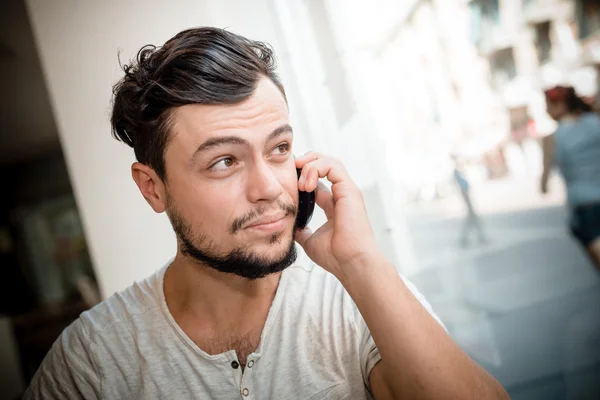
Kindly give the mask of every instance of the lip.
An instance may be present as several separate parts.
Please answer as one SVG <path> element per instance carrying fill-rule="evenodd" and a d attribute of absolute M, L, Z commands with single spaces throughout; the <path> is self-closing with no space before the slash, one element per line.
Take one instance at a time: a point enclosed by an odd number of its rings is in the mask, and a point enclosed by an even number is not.
<path fill-rule="evenodd" d="M 275 231 L 282 230 L 285 226 L 285 219 L 288 214 L 278 214 L 271 216 L 264 216 L 259 219 L 255 221 L 250 225 L 249 225 L 244 229 L 250 229 L 270 232 Z"/>

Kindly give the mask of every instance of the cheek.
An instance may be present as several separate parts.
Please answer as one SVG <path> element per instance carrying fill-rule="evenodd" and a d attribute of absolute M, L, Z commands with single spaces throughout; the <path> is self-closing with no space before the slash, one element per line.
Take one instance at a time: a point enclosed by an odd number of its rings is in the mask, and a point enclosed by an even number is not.
<path fill-rule="evenodd" d="M 565 112 L 565 108 L 562 104 L 558 104 L 552 103 L 548 105 L 547 110 L 548 114 L 549 114 L 554 117 L 555 117 L 559 116 Z"/>
<path fill-rule="evenodd" d="M 177 198 L 174 199 L 174 203 L 182 217 L 193 227 L 201 227 L 203 231 L 215 233 L 228 229 L 229 225 L 235 218 L 240 216 L 240 207 L 243 203 L 240 200 L 240 194 L 238 193 L 240 186 L 228 187 L 213 186 L 204 184 L 196 186 L 187 186 L 185 190 L 180 190 L 177 194 Z"/>
<path fill-rule="evenodd" d="M 240 191 L 241 185 L 235 187 L 225 188 L 221 187 L 201 188 L 196 193 L 197 202 L 195 216 L 197 220 L 204 228 L 209 229 L 215 233 L 223 231 L 228 229 L 233 220 L 244 214 L 247 209 L 243 207 L 245 203 L 242 201 L 243 196 Z"/>
<path fill-rule="evenodd" d="M 296 171 L 294 170 L 293 175 L 286 172 L 282 178 L 281 184 L 290 200 L 287 201 L 292 201 L 295 206 L 298 202 L 298 180 Z"/>

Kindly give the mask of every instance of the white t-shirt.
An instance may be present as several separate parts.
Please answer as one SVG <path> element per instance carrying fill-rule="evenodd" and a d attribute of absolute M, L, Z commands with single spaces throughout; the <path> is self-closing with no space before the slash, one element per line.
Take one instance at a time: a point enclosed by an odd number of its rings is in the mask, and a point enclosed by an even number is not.
<path fill-rule="evenodd" d="M 196 346 L 177 324 L 167 308 L 163 287 L 163 279 L 168 266 L 146 279 L 113 296 L 86 312 L 63 332 L 42 363 L 25 395 L 25 399 L 246 399 L 371 399 L 368 381 L 370 371 L 381 358 L 367 327 L 355 304 L 338 280 L 320 267 L 313 264 L 308 266 L 293 265 L 283 272 L 256 351 L 248 356 L 244 372 L 236 365 L 237 357 L 234 350 L 211 356 Z M 405 283 L 432 315 L 430 306 L 411 283 Z"/>

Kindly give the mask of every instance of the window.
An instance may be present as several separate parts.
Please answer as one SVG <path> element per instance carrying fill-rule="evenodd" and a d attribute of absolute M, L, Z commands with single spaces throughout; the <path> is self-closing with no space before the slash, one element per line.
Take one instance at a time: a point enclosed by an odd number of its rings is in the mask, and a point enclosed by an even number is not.
<path fill-rule="evenodd" d="M 482 29 L 481 24 L 482 15 L 481 6 L 480 2 L 474 1 L 469 4 L 470 14 L 470 38 L 471 42 L 475 45 L 479 45 L 481 38 Z"/>
<path fill-rule="evenodd" d="M 509 47 L 497 51 L 490 56 L 490 65 L 492 73 L 493 84 L 498 88 L 507 83 L 511 80 L 516 77 L 516 68 L 513 53 L 513 48 Z"/>
<path fill-rule="evenodd" d="M 500 17 L 499 0 L 486 0 L 481 3 L 483 3 L 482 12 L 485 18 L 491 21 L 495 24 L 500 24 Z"/>
<path fill-rule="evenodd" d="M 576 14 L 579 27 L 579 38 L 584 39 L 590 36 L 600 30 L 600 0 L 577 0 L 576 7 Z"/>
<path fill-rule="evenodd" d="M 472 43 L 479 46 L 491 32 L 492 28 L 500 23 L 500 19 L 499 0 L 475 0 L 469 3 L 470 15 L 470 38 Z"/>
<path fill-rule="evenodd" d="M 551 50 L 552 44 L 550 38 L 550 33 L 551 25 L 550 21 L 547 21 L 534 25 L 536 42 L 535 45 L 539 63 L 541 64 L 550 61 L 551 55 Z"/>
<path fill-rule="evenodd" d="M 522 2 L 523 8 L 526 8 L 535 2 L 535 0 L 523 0 L 523 4 Z"/>

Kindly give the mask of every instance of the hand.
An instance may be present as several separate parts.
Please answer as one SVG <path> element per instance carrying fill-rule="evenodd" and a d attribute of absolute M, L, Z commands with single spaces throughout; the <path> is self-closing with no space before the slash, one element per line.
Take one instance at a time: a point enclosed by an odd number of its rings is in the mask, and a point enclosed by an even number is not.
<path fill-rule="evenodd" d="M 302 246 L 309 257 L 315 262 L 339 278 L 349 266 L 358 265 L 362 262 L 379 253 L 368 218 L 362 194 L 340 161 L 318 153 L 312 152 L 296 159 L 296 167 L 303 169 L 298 184 L 299 189 L 303 191 L 312 191 L 316 189 L 316 204 L 323 209 L 328 221 L 314 233 L 308 228 L 296 231 L 296 240 Z M 332 183 L 331 192 L 323 183 L 319 182 L 319 178 L 326 178 Z"/>

